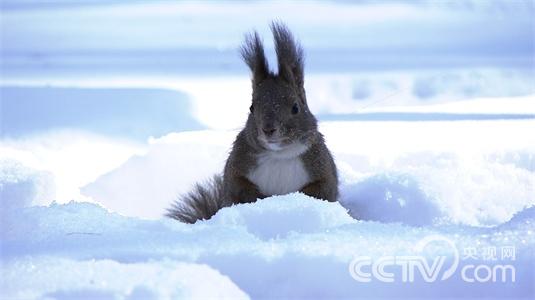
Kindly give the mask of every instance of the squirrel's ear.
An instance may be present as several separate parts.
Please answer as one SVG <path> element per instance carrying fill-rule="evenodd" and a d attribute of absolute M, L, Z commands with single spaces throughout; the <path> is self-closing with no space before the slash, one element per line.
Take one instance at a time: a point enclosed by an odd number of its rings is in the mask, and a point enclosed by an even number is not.
<path fill-rule="evenodd" d="M 295 42 L 293 36 L 287 27 L 283 23 L 277 22 L 272 22 L 271 27 L 272 32 L 273 32 L 275 48 L 277 56 L 278 62 L 279 76 L 281 76 L 291 83 L 295 83 L 297 87 L 303 89 L 304 87 L 304 52 L 299 43 Z"/>
<path fill-rule="evenodd" d="M 257 32 L 255 31 L 251 34 L 247 34 L 245 38 L 245 42 L 241 48 L 241 55 L 246 64 L 248 65 L 252 72 L 252 76 L 253 86 L 259 83 L 266 78 L 269 74 L 269 68 L 267 60 L 265 56 L 262 42 L 259 37 Z"/>

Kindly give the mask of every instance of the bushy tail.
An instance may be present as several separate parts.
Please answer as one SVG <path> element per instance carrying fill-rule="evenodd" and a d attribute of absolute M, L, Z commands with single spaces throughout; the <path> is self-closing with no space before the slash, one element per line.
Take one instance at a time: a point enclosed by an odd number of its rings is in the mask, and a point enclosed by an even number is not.
<path fill-rule="evenodd" d="M 218 210 L 228 205 L 224 199 L 223 186 L 223 179 L 221 175 L 215 175 L 212 179 L 202 184 L 196 184 L 193 190 L 187 194 L 179 197 L 179 198 L 167 211 L 166 216 L 180 221 L 186 223 L 194 223 L 199 220 L 205 220 L 210 218 L 217 213 Z"/>

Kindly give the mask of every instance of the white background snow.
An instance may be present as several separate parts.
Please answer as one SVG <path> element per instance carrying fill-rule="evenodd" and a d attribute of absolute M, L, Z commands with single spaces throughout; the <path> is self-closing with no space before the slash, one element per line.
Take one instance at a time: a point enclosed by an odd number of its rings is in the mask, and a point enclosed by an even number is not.
<path fill-rule="evenodd" d="M 0 299 L 54 298 L 152 299 L 171 298 L 312 298 L 439 297 L 533 298 L 535 274 L 535 135 L 535 3 L 529 0 L 493 1 L 166 2 L 68 1 L 0 1 L 0 209 Z M 275 18 L 287 23 L 306 50 L 306 86 L 309 105 L 320 121 L 320 128 L 335 158 L 340 176 L 340 203 L 327 203 L 299 194 L 272 197 L 256 203 L 225 208 L 212 219 L 189 226 L 162 217 L 170 203 L 196 183 L 221 172 L 233 139 L 247 118 L 251 89 L 248 71 L 237 53 L 244 33 L 256 28 L 265 40 L 270 61 L 275 65 L 268 25 Z M 349 274 L 350 262 L 356 257 L 418 255 L 414 247 L 424 237 L 439 235 L 453 241 L 462 255 L 465 249 L 477 249 L 478 259 L 461 259 L 461 264 L 512 264 L 516 271 L 514 282 L 467 283 L 458 276 L 426 284 L 420 277 L 411 283 L 358 282 Z M 515 260 L 499 257 L 503 247 L 515 247 Z M 439 244 L 424 255 L 430 259 L 449 249 Z M 486 260 L 481 250 L 497 248 L 497 260 Z"/>

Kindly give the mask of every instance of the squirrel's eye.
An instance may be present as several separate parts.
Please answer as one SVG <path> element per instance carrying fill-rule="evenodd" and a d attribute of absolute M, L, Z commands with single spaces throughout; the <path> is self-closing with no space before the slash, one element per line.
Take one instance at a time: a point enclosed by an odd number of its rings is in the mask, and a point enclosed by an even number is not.
<path fill-rule="evenodd" d="M 292 112 L 291 110 L 292 114 L 296 115 L 294 114 L 297 114 L 299 112 L 299 108 L 297 104 L 298 103 L 294 103 L 294 105 L 292 107 Z"/>
<path fill-rule="evenodd" d="M 254 109 L 253 105 L 251 104 L 250 108 L 250 112 L 253 113 Z"/>

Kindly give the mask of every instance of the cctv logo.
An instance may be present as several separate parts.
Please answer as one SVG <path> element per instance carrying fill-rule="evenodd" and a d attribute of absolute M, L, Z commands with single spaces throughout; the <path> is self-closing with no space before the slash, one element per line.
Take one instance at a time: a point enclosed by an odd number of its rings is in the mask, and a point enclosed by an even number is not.
<path fill-rule="evenodd" d="M 445 266 L 447 258 L 447 256 L 436 256 L 430 262 L 426 257 L 421 255 L 401 256 L 384 256 L 374 261 L 371 257 L 367 256 L 356 257 L 349 265 L 349 271 L 351 275 L 356 281 L 363 282 L 371 282 L 372 278 L 384 282 L 394 282 L 397 276 L 401 275 L 401 282 L 414 282 L 416 273 L 426 282 L 435 282 L 442 270 L 444 270 L 439 280 L 445 280 L 451 277 L 457 269 L 459 262 L 459 252 L 452 241 L 442 236 L 434 235 L 420 240 L 415 247 L 415 252 L 420 253 L 427 247 L 433 243 L 438 243 L 445 244 L 451 249 L 453 256 L 453 261 L 449 266 Z M 393 269 L 399 272 L 387 271 Z"/>
<path fill-rule="evenodd" d="M 359 282 L 370 282 L 374 279 L 383 282 L 393 282 L 400 278 L 401 282 L 414 282 L 417 276 L 426 282 L 434 282 L 439 279 L 442 281 L 446 280 L 453 276 L 459 266 L 460 259 L 458 250 L 454 243 L 445 237 L 437 235 L 431 235 L 419 241 L 414 248 L 414 252 L 421 255 L 397 256 L 384 256 L 374 260 L 368 256 L 359 256 L 352 260 L 349 266 L 349 271 L 353 279 Z M 460 274 L 463 281 L 469 283 L 500 282 L 515 282 L 516 269 L 512 264 L 492 264 L 494 265 L 482 264 L 477 265 L 471 264 L 466 264 L 460 268 Z M 452 258 L 448 260 L 448 256 L 444 255 L 437 255 L 431 259 L 421 254 L 424 250 L 434 244 L 441 249 L 441 252 L 450 253 Z M 503 247 L 508 249 L 511 247 Z"/>

